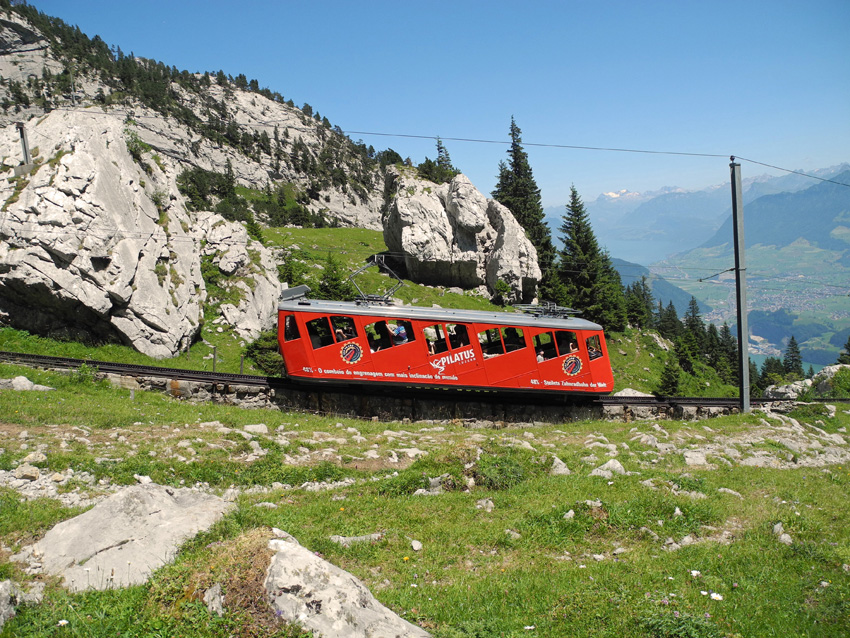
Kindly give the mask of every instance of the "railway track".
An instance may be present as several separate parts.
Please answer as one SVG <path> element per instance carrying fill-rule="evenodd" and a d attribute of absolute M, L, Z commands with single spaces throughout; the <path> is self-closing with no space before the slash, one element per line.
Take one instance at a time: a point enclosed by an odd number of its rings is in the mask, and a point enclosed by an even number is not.
<path fill-rule="evenodd" d="M 157 379 L 161 381 L 158 387 L 177 396 L 190 396 L 201 387 L 201 399 L 208 398 L 222 402 L 239 403 L 238 395 L 262 395 L 269 402 L 284 408 L 304 409 L 319 412 L 385 419 L 453 419 L 510 422 L 573 420 L 598 417 L 631 418 L 655 414 L 661 417 L 713 415 L 732 412 L 740 407 L 738 398 L 598 396 L 584 397 L 553 392 L 530 395 L 526 392 L 511 393 L 451 388 L 393 387 L 373 387 L 367 384 L 356 385 L 323 383 L 308 386 L 285 378 L 191 370 L 0 351 L 0 361 L 41 368 L 76 369 L 83 365 L 97 368 L 99 373 L 145 380 Z M 752 399 L 751 404 L 757 407 L 779 401 L 769 399 Z"/>

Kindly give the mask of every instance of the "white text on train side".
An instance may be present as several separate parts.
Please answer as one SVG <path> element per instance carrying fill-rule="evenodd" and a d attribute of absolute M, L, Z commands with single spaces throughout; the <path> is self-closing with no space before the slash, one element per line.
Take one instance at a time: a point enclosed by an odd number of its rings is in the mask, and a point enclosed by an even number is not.
<path fill-rule="evenodd" d="M 471 348 L 467 350 L 462 350 L 455 353 L 445 355 L 431 362 L 432 367 L 436 369 L 438 374 L 442 374 L 446 366 L 452 363 L 464 363 L 475 359 L 474 351 Z"/>

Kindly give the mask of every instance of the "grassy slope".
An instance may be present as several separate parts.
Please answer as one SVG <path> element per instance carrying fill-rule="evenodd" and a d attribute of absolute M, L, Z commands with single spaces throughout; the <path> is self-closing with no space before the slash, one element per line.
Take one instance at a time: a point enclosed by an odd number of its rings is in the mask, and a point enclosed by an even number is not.
<path fill-rule="evenodd" d="M 148 585 L 121 591 L 68 595 L 49 580 L 45 605 L 21 609 L 0 636 L 163 636 L 296 635 L 294 630 L 276 627 L 256 603 L 264 567 L 263 547 L 272 527 L 284 528 L 311 549 L 362 579 L 385 604 L 440 636 L 717 636 L 841 636 L 850 630 L 850 578 L 840 565 L 850 563 L 850 512 L 845 506 L 850 477 L 847 467 L 784 470 L 717 464 L 719 469 L 685 468 L 681 454 L 666 455 L 653 464 L 647 447 L 634 440 L 633 424 L 590 422 L 472 432 L 448 423 L 444 431 L 426 433 L 436 441 L 426 457 L 410 465 L 367 465 L 355 459 L 374 443 L 381 455 L 402 445 L 387 438 L 386 430 L 418 432 L 419 424 L 402 425 L 184 403 L 156 394 L 115 390 L 87 380 L 0 365 L 0 378 L 25 372 L 30 379 L 58 388 L 47 394 L 4 391 L 0 403 L 1 469 L 9 469 L 29 451 L 20 448 L 19 431 L 29 431 L 28 450 L 47 445 L 46 471 L 62 471 L 70 466 L 122 484 L 133 483 L 132 473 L 148 474 L 166 485 L 207 479 L 214 488 L 352 476 L 361 480 L 399 470 L 398 477 L 327 492 L 273 490 L 240 497 L 237 511 L 184 547 L 175 564 L 159 571 Z M 43 533 L 51 524 L 77 513 L 45 498 L 23 507 L 14 493 L 0 490 L 0 540 L 13 550 Z M 250 465 L 239 460 L 245 441 L 198 424 L 210 419 L 232 427 L 261 422 L 286 431 L 287 445 L 266 437 L 257 438 L 270 454 Z M 345 433 L 354 427 L 367 441 L 338 445 L 344 464 L 284 465 L 281 455 L 319 447 L 313 432 Z M 584 464 L 586 436 L 601 433 L 622 451 L 618 458 L 633 475 L 607 480 L 587 475 L 597 463 Z M 758 415 L 720 418 L 706 424 L 664 423 L 669 433 L 692 438 L 732 436 L 759 427 Z M 480 447 L 482 458 L 474 468 L 477 485 L 471 492 L 451 491 L 436 497 L 410 497 L 426 476 L 453 475 L 459 484 Z M 639 530 L 645 526 L 665 537 L 708 536 L 727 529 L 734 537 L 733 544 L 703 543 L 668 553 Z M 210 618 L 196 594 L 215 582 L 223 582 L 230 610 L 223 619 Z M 345 549 L 328 541 L 331 534 L 356 535 L 384 531 L 384 541 Z M 835 419 L 798 415 L 832 433 L 850 424 L 850 415 L 839 410 Z M 74 426 L 87 428 L 91 447 L 73 443 L 60 453 L 58 442 Z M 177 440 L 190 439 L 199 453 L 192 464 L 178 461 L 174 454 Z M 548 475 L 548 454 L 557 454 L 575 473 L 563 478 Z M 0 551 L 0 578 L 28 579 Z M 664 479 L 707 495 L 696 500 L 663 489 Z M 778 543 L 771 529 L 780 520 L 796 542 L 790 548 Z M 488 514 L 474 505 L 481 498 L 491 498 L 496 508 Z M 277 510 L 253 507 L 259 500 L 277 503 Z M 721 486 L 741 492 L 742 499 L 716 491 Z M 652 491 L 640 482 L 652 478 L 663 488 Z M 419 554 L 410 549 L 410 538 L 424 542 Z M 529 441 L 538 452 L 515 447 L 519 440 Z M 124 459 L 110 464 L 95 461 L 105 456 Z M 780 442 L 765 439 L 759 446 L 782 447 Z M 627 552 L 614 559 L 612 549 L 622 546 Z M 719 593 L 724 600 L 713 600 L 702 591 Z M 601 509 L 583 504 L 600 498 Z M 518 531 L 520 538 L 512 540 L 504 530 Z M 638 430 L 652 432 L 651 424 L 638 424 Z"/>
<path fill-rule="evenodd" d="M 243 350 L 242 343 L 227 327 L 220 328 L 212 323 L 216 316 L 207 312 L 200 341 L 194 344 L 189 351 L 171 359 L 155 360 L 128 347 L 111 344 L 97 346 L 42 338 L 8 328 L 0 328 L 0 350 L 191 369 L 212 370 L 212 347 L 217 347 L 217 371 L 239 372 Z M 322 274 L 322 265 L 330 254 L 340 261 L 346 271 L 352 272 L 364 265 L 370 256 L 387 250 L 381 232 L 355 228 L 299 229 L 291 228 L 272 228 L 263 230 L 267 245 L 283 249 L 306 265 L 306 277 L 311 288 L 316 290 Z M 615 377 L 615 392 L 628 387 L 645 392 L 652 392 L 659 384 L 665 354 L 651 338 L 630 331 L 624 334 L 610 335 L 609 346 Z M 453 293 L 444 288 L 426 286 L 405 280 L 405 285 L 393 295 L 404 303 L 425 306 L 436 304 L 444 307 L 485 310 L 505 310 L 476 295 Z M 693 396 L 733 396 L 735 389 L 722 384 L 712 370 L 704 370 L 699 379 L 684 380 L 682 394 Z M 357 277 L 358 286 L 366 293 L 380 293 L 390 289 L 395 280 L 371 267 Z M 243 365 L 246 373 L 263 374 L 246 358 Z"/>

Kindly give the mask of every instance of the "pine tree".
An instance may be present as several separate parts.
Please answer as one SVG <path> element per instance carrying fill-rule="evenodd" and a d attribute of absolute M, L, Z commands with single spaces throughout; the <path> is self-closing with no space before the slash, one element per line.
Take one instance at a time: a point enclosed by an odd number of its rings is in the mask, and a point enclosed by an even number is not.
<path fill-rule="evenodd" d="M 324 272 L 319 284 L 318 291 L 319 298 L 327 300 L 350 301 L 356 299 L 356 290 L 344 273 L 340 262 L 328 253 Z"/>
<path fill-rule="evenodd" d="M 440 170 L 446 173 L 452 173 L 456 175 L 459 171 L 456 170 L 452 164 L 448 151 L 438 136 L 437 139 L 437 161 L 436 159 L 437 166 Z"/>
<path fill-rule="evenodd" d="M 437 161 L 426 158 L 422 163 L 417 166 L 417 171 L 421 177 L 439 184 L 450 182 L 460 171 L 452 166 L 450 156 L 441 139 L 437 137 Z"/>
<path fill-rule="evenodd" d="M 675 307 L 671 299 L 666 308 L 662 309 L 660 300 L 659 303 L 658 330 L 662 337 L 667 339 L 674 340 L 683 332 L 684 328 L 678 317 L 678 315 Z"/>
<path fill-rule="evenodd" d="M 762 365 L 761 372 L 759 378 L 759 386 L 765 390 L 768 386 L 782 383 L 784 381 L 785 369 L 781 360 L 777 357 L 767 357 Z"/>
<path fill-rule="evenodd" d="M 788 343 L 782 362 L 786 375 L 792 375 L 797 379 L 802 379 L 804 373 L 802 363 L 802 359 L 798 344 L 793 334 Z"/>
<path fill-rule="evenodd" d="M 590 224 L 584 205 L 577 191 L 573 185 L 569 204 L 560 229 L 564 247 L 560 253 L 558 274 L 566 290 L 568 304 L 582 312 L 583 317 L 599 323 L 608 331 L 623 331 L 627 326 L 626 303 L 619 275 L 613 266 L 608 253 L 600 248 Z"/>
<path fill-rule="evenodd" d="M 750 390 L 749 394 L 752 399 L 761 396 L 764 387 L 761 385 L 758 368 L 752 359 L 748 359 L 749 368 Z"/>
<path fill-rule="evenodd" d="M 680 368 L 678 364 L 677 358 L 674 353 L 670 353 L 666 359 L 659 385 L 656 394 L 659 396 L 676 396 L 679 391 L 679 386 Z"/>
<path fill-rule="evenodd" d="M 697 352 L 702 353 L 704 350 L 706 336 L 704 323 L 701 317 L 699 309 L 699 304 L 693 295 L 689 302 L 688 309 L 683 319 L 683 322 L 685 330 L 692 340 Z"/>
<path fill-rule="evenodd" d="M 836 363 L 839 364 L 850 364 L 850 335 L 848 335 L 848 338 L 843 350 L 840 354 Z"/>
<path fill-rule="evenodd" d="M 636 281 L 631 285 L 627 287 L 625 292 L 627 316 L 629 324 L 638 328 L 645 328 L 652 327 L 654 320 L 653 311 L 654 301 L 651 290 L 647 282 L 646 276 L 642 276 L 640 281 Z"/>
<path fill-rule="evenodd" d="M 503 161 L 499 163 L 498 183 L 492 193 L 494 199 L 508 208 L 525 231 L 529 239 L 538 252 L 538 263 L 545 279 L 547 272 L 552 268 L 556 252 L 551 239 L 551 232 L 545 221 L 540 191 L 534 179 L 527 155 L 521 144 L 521 131 L 512 116 L 510 129 L 511 146 L 508 151 L 509 159 L 508 164 Z"/>

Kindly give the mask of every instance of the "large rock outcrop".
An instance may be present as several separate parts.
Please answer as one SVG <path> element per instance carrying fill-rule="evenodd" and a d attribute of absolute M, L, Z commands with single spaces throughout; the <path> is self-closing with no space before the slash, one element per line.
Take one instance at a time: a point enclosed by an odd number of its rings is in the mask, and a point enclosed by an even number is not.
<path fill-rule="evenodd" d="M 242 339 L 252 340 L 258 337 L 261 331 L 272 328 L 277 322 L 277 303 L 280 297 L 281 285 L 277 277 L 276 265 L 269 252 L 258 242 L 251 241 L 246 230 L 241 224 L 224 222 L 219 215 L 207 212 L 197 213 L 194 234 L 203 243 L 200 252 L 201 258 L 209 257 L 224 277 L 220 285 L 231 291 L 228 297 L 232 300 L 221 303 L 219 309 L 223 318 Z"/>
<path fill-rule="evenodd" d="M 511 212 L 493 199 L 489 200 L 461 173 L 449 183 L 439 185 L 418 178 L 409 170 L 391 168 L 388 172 L 388 200 L 384 217 L 384 239 L 391 252 L 402 253 L 409 278 L 421 283 L 454 286 L 469 289 L 485 285 L 491 293 L 495 292 L 497 282 L 503 281 L 510 286 L 514 301 L 531 302 L 541 277 L 536 250 Z"/>
<path fill-rule="evenodd" d="M 193 339 L 198 330 L 204 295 L 195 239 L 187 232 L 190 220 L 181 206 L 173 206 L 167 195 L 167 177 L 156 167 L 147 176 L 128 152 L 123 124 L 117 118 L 91 114 L 54 112 L 27 129 L 36 166 L 20 178 L 0 180 L 0 200 L 5 201 L 0 217 L 0 316 L 6 323 L 38 333 L 126 343 L 153 357 L 170 356 Z M 0 155 L 16 157 L 20 152 L 18 133 L 13 125 L 0 132 Z"/>
<path fill-rule="evenodd" d="M 273 316 L 279 288 L 269 251 L 249 239 L 243 226 L 211 214 L 188 214 L 176 190 L 177 165 L 148 151 L 140 163 L 129 151 L 138 135 L 119 117 L 102 113 L 55 112 L 26 126 L 35 166 L 20 177 L 0 180 L 0 274 L 0 321 L 36 333 L 95 341 L 123 343 L 155 358 L 173 356 L 198 336 L 206 290 L 201 270 L 201 253 L 209 254 L 227 277 L 239 278 L 231 283 L 244 288 L 237 296 L 243 311 L 228 307 L 225 318 L 246 338 L 254 338 Z M 19 131 L 11 125 L 0 131 L 0 157 L 7 158 L 20 155 Z"/>

